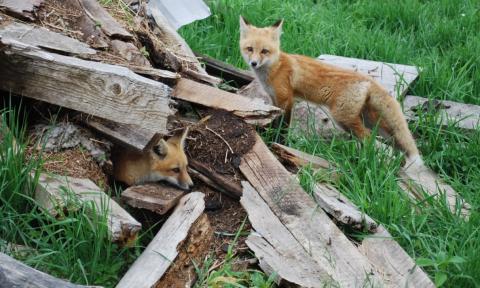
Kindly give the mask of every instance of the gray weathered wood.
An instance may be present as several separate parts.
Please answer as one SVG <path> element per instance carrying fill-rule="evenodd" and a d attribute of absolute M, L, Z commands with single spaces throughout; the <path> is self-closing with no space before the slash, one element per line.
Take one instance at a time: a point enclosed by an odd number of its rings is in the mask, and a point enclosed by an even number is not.
<path fill-rule="evenodd" d="M 31 21 L 35 20 L 34 16 L 34 12 L 41 6 L 44 0 L 0 0 L 0 11 L 5 11 L 7 14 L 24 19 L 31 20 Z"/>
<path fill-rule="evenodd" d="M 320 55 L 317 59 L 323 62 L 340 67 L 353 70 L 370 76 L 384 86 L 392 96 L 397 97 L 404 96 L 408 88 L 418 77 L 418 71 L 417 67 L 408 65 L 396 64 L 353 58 L 331 55 Z"/>
<path fill-rule="evenodd" d="M 264 104 L 261 100 L 253 101 L 250 99 L 243 96 L 231 93 L 206 85 L 187 79 L 180 79 L 175 88 L 173 95 L 175 98 L 213 108 L 227 110 L 240 117 L 249 123 L 261 125 L 265 125 L 272 122 L 277 117 L 281 114 L 281 110 L 276 107 Z"/>
<path fill-rule="evenodd" d="M 88 179 L 82 179 L 64 176 L 54 175 L 40 174 L 38 183 L 35 193 L 35 199 L 39 205 L 48 211 L 54 216 L 58 214 L 59 209 L 76 209 L 75 205 L 69 206 L 77 200 L 81 203 L 91 202 L 95 205 L 94 210 L 100 215 L 108 215 L 108 226 L 112 241 L 129 244 L 133 242 L 141 228 L 141 224 L 138 222 L 119 205 L 111 199 L 94 183 Z"/>
<path fill-rule="evenodd" d="M 185 191 L 173 187 L 158 183 L 153 184 L 148 184 L 129 187 L 123 191 L 121 195 L 124 202 L 133 207 L 146 209 L 162 215 L 166 213 L 175 206 L 183 195 L 185 195 Z"/>
<path fill-rule="evenodd" d="M 368 283 L 376 285 L 380 285 L 382 281 L 374 274 L 374 269 L 368 261 L 346 237 L 330 219 L 327 215 L 303 190 L 296 179 L 278 161 L 258 135 L 257 141 L 252 150 L 243 156 L 240 170 L 262 197 L 277 217 L 318 264 L 325 269 L 334 271 L 332 275 L 333 279 L 338 282 L 340 286 L 347 286 L 360 287 Z"/>
<path fill-rule="evenodd" d="M 53 287 L 60 288 L 81 288 L 94 287 L 101 288 L 98 286 L 90 286 L 76 285 L 49 275 L 43 272 L 34 269 L 22 263 L 3 253 L 0 253 L 0 288 L 14 288 L 18 287 L 41 288 L 49 288 Z"/>
<path fill-rule="evenodd" d="M 404 112 L 408 121 L 417 121 L 423 114 L 430 113 L 434 114 L 438 112 L 438 125 L 446 125 L 449 123 L 454 123 L 459 127 L 465 129 L 478 129 L 480 126 L 480 106 L 469 104 L 465 104 L 452 101 L 442 100 L 430 100 L 426 98 L 415 96 L 406 96 L 403 102 Z"/>
<path fill-rule="evenodd" d="M 119 38 L 119 39 L 132 40 L 133 36 L 120 25 L 116 21 L 96 0 L 80 0 L 81 5 L 82 5 L 85 12 L 95 23 L 95 24 L 100 26 L 101 30 L 112 39 Z"/>
<path fill-rule="evenodd" d="M 242 205 L 248 214 L 249 220 L 256 232 L 249 235 L 246 243 L 259 260 L 260 267 L 268 274 L 276 273 L 276 281 L 278 285 L 295 284 L 304 287 L 324 287 L 323 285 L 330 284 L 334 282 L 332 278 L 333 270 L 328 266 L 323 267 L 313 260 L 311 256 L 290 232 L 280 221 L 254 188 L 247 181 L 242 182 L 243 188 L 243 195 L 240 201 Z"/>
<path fill-rule="evenodd" d="M 160 230 L 141 255 L 134 263 L 116 286 L 118 288 L 128 288 L 132 287 L 143 288 L 149 288 L 155 285 L 162 277 L 179 253 L 177 249 L 180 243 L 185 240 L 192 225 L 203 212 L 205 207 L 204 198 L 204 194 L 199 192 L 192 192 L 183 197 L 172 214 L 164 224 Z"/>
<path fill-rule="evenodd" d="M 347 198 L 331 185 L 325 184 L 315 184 L 313 192 L 313 196 L 320 207 L 338 221 L 344 224 L 360 230 L 365 229 L 370 232 L 375 232 L 378 226 L 378 224 L 370 217 L 361 211 Z"/>
<path fill-rule="evenodd" d="M 129 62 L 132 65 L 143 67 L 151 67 L 151 65 L 147 58 L 146 58 L 134 44 L 120 40 L 115 39 L 111 41 L 111 47 L 113 52 Z"/>
<path fill-rule="evenodd" d="M 118 122 L 124 124 L 134 124 L 153 132 L 166 133 L 167 116 L 174 114 L 169 106 L 171 102 L 170 95 L 172 89 L 161 83 L 142 77 L 123 67 L 78 59 L 37 50 L 38 48 L 2 38 L 0 46 L 4 46 L 0 55 L 0 88 L 9 91 L 22 95 Z"/>
<path fill-rule="evenodd" d="M 77 40 L 49 30 L 41 27 L 15 22 L 0 29 L 0 38 L 14 40 L 37 47 L 77 55 L 90 55 L 97 54 L 95 50 L 90 48 L 88 45 Z"/>
<path fill-rule="evenodd" d="M 381 276 L 384 280 L 386 285 L 392 287 L 420 287 L 418 288 L 436 287 L 422 269 L 418 266 L 392 237 L 384 227 L 380 225 L 377 229 L 376 233 L 363 240 L 359 248 L 359 249 L 370 261 L 377 269 Z"/>

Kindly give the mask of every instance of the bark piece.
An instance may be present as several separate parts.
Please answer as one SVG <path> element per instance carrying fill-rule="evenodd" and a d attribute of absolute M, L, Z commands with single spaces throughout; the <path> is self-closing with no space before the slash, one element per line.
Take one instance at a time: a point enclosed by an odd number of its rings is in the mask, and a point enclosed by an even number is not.
<path fill-rule="evenodd" d="M 174 113 L 169 106 L 171 102 L 170 95 L 172 89 L 161 83 L 142 77 L 123 67 L 78 59 L 37 50 L 38 48 L 15 41 L 8 41 L 1 39 L 4 49 L 0 56 L 0 88 L 7 91 L 11 91 L 25 96 L 114 121 L 124 124 L 134 124 L 157 133 L 166 133 L 167 117 Z"/>
<path fill-rule="evenodd" d="M 278 161 L 258 135 L 257 141 L 251 151 L 243 156 L 240 170 L 262 197 L 276 216 L 318 264 L 325 269 L 333 271 L 332 278 L 342 286 L 349 286 L 360 287 L 368 283 L 379 286 L 382 282 L 374 273 L 374 269 L 368 261 L 356 248 L 329 218 L 305 192 L 300 186 L 298 182 Z"/>
<path fill-rule="evenodd" d="M 56 278 L 45 273 L 34 269 L 22 263 L 3 253 L 0 253 L 0 288 L 15 287 L 46 288 L 54 287 L 63 288 L 85 288 L 89 287 L 94 288 L 94 287 L 101 288 L 98 286 L 86 286 L 73 284 L 63 280 Z"/>
<path fill-rule="evenodd" d="M 404 112 L 408 121 L 417 121 L 425 113 L 439 113 L 438 124 L 441 125 L 446 125 L 450 122 L 452 122 L 459 127 L 465 129 L 478 129 L 480 122 L 480 106 L 469 104 L 465 104 L 451 101 L 441 100 L 430 100 L 426 98 L 415 96 L 406 96 L 403 102 Z"/>
<path fill-rule="evenodd" d="M 0 11 L 5 11 L 6 13 L 19 18 L 32 21 L 35 20 L 34 13 L 42 4 L 45 0 L 0 0 Z"/>
<path fill-rule="evenodd" d="M 255 101 L 239 95 L 231 93 L 206 85 L 187 79 L 180 79 L 177 84 L 174 91 L 173 96 L 178 99 L 205 106 L 212 108 L 227 110 L 242 118 L 248 123 L 257 124 L 263 126 L 272 122 L 275 118 L 281 114 L 281 109 L 264 104 L 261 100 Z"/>
<path fill-rule="evenodd" d="M 119 39 L 132 40 L 133 36 L 120 25 L 116 21 L 96 0 L 80 0 L 81 5 L 82 5 L 85 12 L 92 20 L 96 26 L 100 26 L 101 30 L 108 36 L 113 39 Z"/>
<path fill-rule="evenodd" d="M 124 190 L 121 195 L 123 201 L 133 207 L 146 209 L 162 215 L 165 214 L 176 205 L 185 192 L 179 189 L 165 185 L 156 183 L 154 184 L 149 184 L 134 186 L 132 186 Z"/>
<path fill-rule="evenodd" d="M 210 57 L 206 55 L 198 53 L 194 53 L 201 61 L 205 63 L 207 72 L 212 75 L 219 77 L 229 82 L 231 81 L 235 82 L 237 87 L 240 87 L 248 84 L 254 80 L 254 76 L 252 72 L 247 70 L 243 70 L 238 68 L 234 66 Z"/>
<path fill-rule="evenodd" d="M 199 192 L 193 192 L 186 195 L 182 198 L 172 214 L 164 224 L 160 230 L 141 255 L 134 263 L 116 286 L 118 288 L 128 288 L 132 287 L 143 288 L 149 288 L 155 285 L 159 281 L 170 266 L 175 260 L 179 253 L 178 249 L 180 244 L 186 239 L 191 228 L 205 209 L 204 194 Z"/>
<path fill-rule="evenodd" d="M 315 261 L 312 258 L 292 234 L 277 217 L 272 211 L 259 194 L 248 182 L 242 182 L 243 188 L 243 195 L 240 201 L 242 205 L 248 214 L 249 220 L 256 232 L 249 235 L 246 243 L 259 260 L 260 267 L 269 275 L 276 273 L 276 283 L 280 285 L 294 284 L 304 287 L 321 287 L 328 283 L 334 282 L 331 277 L 333 270 L 328 266 L 322 267 Z"/>
<path fill-rule="evenodd" d="M 95 50 L 90 48 L 88 45 L 77 40 L 48 30 L 44 28 L 26 24 L 15 22 L 0 29 L 0 38 L 15 40 L 33 46 L 75 55 L 90 55 L 97 54 Z"/>
<path fill-rule="evenodd" d="M 88 179 L 82 179 L 64 176 L 54 175 L 40 174 L 38 184 L 35 193 L 35 199 L 39 205 L 55 216 L 58 214 L 59 209 L 76 209 L 75 200 L 77 198 L 80 203 L 91 202 L 95 205 L 94 211 L 100 215 L 107 212 L 108 218 L 108 226 L 112 241 L 129 244 L 135 240 L 142 225 L 138 222 L 119 205 L 111 199 L 94 183 Z M 70 190 L 73 194 L 69 194 Z"/>
<path fill-rule="evenodd" d="M 359 249 L 370 261 L 377 269 L 384 280 L 386 285 L 392 287 L 436 287 L 433 283 L 421 268 L 417 266 L 415 262 L 409 256 L 392 237 L 386 229 L 381 225 L 377 228 L 377 232 L 369 237 L 363 240 L 359 248 Z"/>
<path fill-rule="evenodd" d="M 205 165 L 193 159 L 190 159 L 189 164 L 191 167 L 215 184 L 214 185 L 223 188 L 219 191 L 234 199 L 240 199 L 242 192 L 242 188 L 236 183 L 231 182 L 231 180 L 221 175 L 210 169 Z"/>

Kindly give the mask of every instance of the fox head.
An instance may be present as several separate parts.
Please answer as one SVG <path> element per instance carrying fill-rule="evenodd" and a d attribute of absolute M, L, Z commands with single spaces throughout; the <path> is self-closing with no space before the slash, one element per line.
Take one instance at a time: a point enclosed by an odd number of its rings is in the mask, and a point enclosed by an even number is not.
<path fill-rule="evenodd" d="M 240 18 L 240 47 L 243 58 L 254 70 L 268 67 L 272 64 L 278 61 L 280 54 L 280 38 L 282 30 L 283 20 L 280 20 L 271 26 L 262 28 L 256 27 L 247 22 L 241 15 Z"/>
<path fill-rule="evenodd" d="M 173 136 L 166 141 L 161 139 L 156 146 L 153 147 L 151 157 L 153 158 L 151 170 L 154 175 L 151 176 L 154 179 L 164 180 L 181 188 L 181 189 L 188 190 L 194 185 L 187 171 L 188 161 L 184 150 L 185 140 L 188 133 L 188 129 L 187 127 L 181 135 Z"/>

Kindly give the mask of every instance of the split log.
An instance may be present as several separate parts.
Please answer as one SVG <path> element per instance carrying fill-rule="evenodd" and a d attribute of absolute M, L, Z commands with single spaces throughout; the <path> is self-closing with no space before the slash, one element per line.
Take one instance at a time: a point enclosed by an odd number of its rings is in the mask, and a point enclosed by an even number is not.
<path fill-rule="evenodd" d="M 146 288 L 154 287 L 160 280 L 169 267 L 177 259 L 179 245 L 186 239 L 191 228 L 205 209 L 204 194 L 199 192 L 192 192 L 182 198 L 172 214 L 164 224 L 160 230 L 141 255 L 134 263 L 119 282 L 116 287 L 121 288 L 131 287 Z"/>
<path fill-rule="evenodd" d="M 34 21 L 35 19 L 34 15 L 36 10 L 40 8 L 44 0 L 0 0 L 0 11 L 4 11 L 11 16 L 27 20 Z"/>
<path fill-rule="evenodd" d="M 85 12 L 92 20 L 96 26 L 100 26 L 101 30 L 108 36 L 112 39 L 117 39 L 132 40 L 133 36 L 120 25 L 116 21 L 96 0 L 79 0 Z"/>
<path fill-rule="evenodd" d="M 79 207 L 69 207 L 71 203 L 67 203 L 70 198 L 77 199 L 82 203 L 92 202 L 95 205 L 94 212 L 100 215 L 108 215 L 108 227 L 112 241 L 121 243 L 130 244 L 136 239 L 137 235 L 141 228 L 141 224 L 138 222 L 119 205 L 111 199 L 96 185 L 91 180 L 55 175 L 40 174 L 38 183 L 35 193 L 35 199 L 39 205 L 55 217 L 58 213 L 59 209 L 75 209 Z"/>
<path fill-rule="evenodd" d="M 229 179 L 215 172 L 210 169 L 205 165 L 193 159 L 189 159 L 189 166 L 191 167 L 208 179 L 215 185 L 212 186 L 222 187 L 219 191 L 236 200 L 240 199 L 242 192 L 242 188 L 236 183 L 234 183 Z M 210 183 L 206 183 L 207 185 Z M 214 188 L 216 187 L 211 187 Z"/>
<path fill-rule="evenodd" d="M 480 106 L 469 104 L 465 104 L 451 101 L 441 100 L 431 100 L 426 98 L 415 96 L 406 96 L 403 102 L 404 112 L 408 121 L 418 121 L 422 114 L 431 112 L 438 113 L 438 125 L 446 125 L 449 123 L 453 123 L 459 127 L 465 129 L 478 129 L 480 126 Z"/>
<path fill-rule="evenodd" d="M 359 248 L 359 249 L 370 261 L 377 269 L 384 280 L 386 285 L 392 287 L 436 287 L 421 268 L 417 266 L 415 262 L 409 256 L 392 237 L 389 233 L 383 226 L 379 226 L 376 233 L 363 240 Z"/>
<path fill-rule="evenodd" d="M 205 63 L 206 67 L 206 71 L 210 74 L 221 78 L 228 82 L 233 81 L 236 85 L 236 87 L 240 87 L 248 84 L 254 80 L 254 76 L 252 72 L 247 70 L 243 70 L 238 68 L 234 66 L 210 57 L 206 55 L 198 53 L 194 53 L 201 61 Z"/>
<path fill-rule="evenodd" d="M 132 186 L 124 190 L 121 195 L 123 201 L 133 207 L 146 209 L 161 215 L 165 214 L 177 204 L 181 197 L 185 195 L 185 192 L 179 189 L 162 184 L 156 183 L 154 184 L 149 184 L 134 186 Z"/>
<path fill-rule="evenodd" d="M 97 54 L 95 50 L 90 48 L 88 45 L 77 40 L 58 33 L 53 32 L 41 27 L 14 22 L 0 29 L 0 38 L 18 41 L 36 47 L 66 53 L 73 55 L 90 55 Z"/>
<path fill-rule="evenodd" d="M 243 188 L 243 195 L 240 201 L 242 205 L 248 214 L 249 220 L 256 232 L 249 235 L 246 241 L 247 245 L 255 254 L 259 260 L 259 264 L 263 271 L 270 275 L 276 273 L 276 283 L 280 285 L 298 285 L 304 287 L 322 287 L 335 281 L 332 279 L 333 269 L 329 266 L 323 266 L 319 265 L 296 239 L 285 225 L 281 222 L 264 201 L 257 191 L 247 182 L 242 182 Z"/>
<path fill-rule="evenodd" d="M 94 287 L 101 288 L 98 286 L 90 286 L 76 285 L 49 275 L 34 269 L 22 263 L 3 253 L 0 253 L 0 288 L 20 287 L 41 288 L 59 287 L 57 288 L 85 288 L 89 287 L 94 288 Z"/>
<path fill-rule="evenodd" d="M 134 124 L 157 133 L 166 133 L 167 116 L 174 114 L 169 106 L 171 102 L 170 96 L 171 88 L 161 83 L 142 77 L 123 67 L 78 59 L 37 50 L 38 48 L 15 41 L 9 41 L 1 39 L 0 47 L 4 47 L 0 57 L 0 88 L 9 91 L 32 98 L 114 121 L 124 124 Z"/>
<path fill-rule="evenodd" d="M 375 285 L 380 285 L 382 281 L 374 273 L 374 269 L 368 261 L 346 237 L 330 219 L 305 192 L 300 186 L 298 182 L 278 161 L 258 135 L 257 140 L 252 150 L 243 156 L 240 170 L 258 192 L 276 216 L 318 264 L 328 271 L 333 271 L 332 277 L 340 286 L 359 287 L 367 283 Z"/>
<path fill-rule="evenodd" d="M 229 111 L 245 120 L 246 122 L 263 126 L 270 123 L 281 114 L 281 109 L 264 104 L 261 100 L 255 101 L 237 94 L 230 93 L 222 90 L 187 79 L 180 79 L 177 84 L 174 91 L 173 96 L 178 99 L 213 108 Z"/>

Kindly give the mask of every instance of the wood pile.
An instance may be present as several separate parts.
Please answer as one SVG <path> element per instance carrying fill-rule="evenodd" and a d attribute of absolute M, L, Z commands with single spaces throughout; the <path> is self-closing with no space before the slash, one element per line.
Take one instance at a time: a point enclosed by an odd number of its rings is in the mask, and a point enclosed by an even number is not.
<path fill-rule="evenodd" d="M 141 151 L 151 149 L 161 138 L 187 126 L 192 130 L 186 144 L 191 177 L 214 190 L 240 202 L 247 214 L 252 230 L 245 243 L 258 259 L 260 268 L 268 274 L 274 274 L 276 284 L 309 287 L 337 286 L 344 287 L 380 286 L 395 287 L 434 287 L 433 283 L 391 236 L 385 228 L 363 212 L 331 185 L 317 182 L 312 198 L 305 192 L 293 172 L 306 165 L 325 171 L 330 179 L 336 179 L 335 167 L 325 160 L 276 143 L 270 149 L 259 136 L 252 125 L 259 127 L 271 124 L 283 111 L 273 106 L 251 74 L 202 55 L 195 55 L 186 43 L 153 6 L 142 7 L 133 20 L 133 26 L 119 16 L 115 18 L 95 0 L 31 0 L 0 2 L 1 17 L 4 21 L 0 23 L 0 89 L 39 101 L 66 108 L 81 124 L 118 145 Z M 35 197 L 42 207 L 55 216 L 59 210 L 76 209 L 65 201 L 72 196 L 78 205 L 92 204 L 92 211 L 107 215 L 111 240 L 126 245 L 133 244 L 143 225 L 125 210 L 125 206 L 151 211 L 168 217 L 155 237 L 118 283 L 117 287 L 189 287 L 195 283 L 195 263 L 201 262 L 208 253 L 214 235 L 211 220 L 206 213 L 205 195 L 197 191 L 189 193 L 161 184 L 134 185 L 123 191 L 120 201 L 110 198 L 98 185 L 87 179 L 41 173 Z M 323 55 L 318 59 L 340 66 L 359 70 L 378 78 L 395 95 L 405 95 L 407 88 L 418 76 L 417 68 L 409 66 Z M 418 197 L 441 194 L 438 189 L 445 189 L 452 212 L 460 202 L 467 217 L 469 208 L 448 185 L 442 183 L 431 171 L 413 175 L 407 170 L 401 175 L 406 189 Z M 471 129 L 479 118 L 478 107 L 456 108 L 458 104 L 447 102 L 434 103 L 407 95 L 407 115 L 412 122 L 422 116 L 416 112 L 435 106 L 466 129 Z M 15 284 L 18 279 L 43 278 L 36 287 L 81 287 L 54 278 L 0 254 L 0 278 Z M 314 107 L 314 123 L 319 124 L 318 134 L 337 129 L 321 108 Z M 339 224 L 371 234 L 361 242 L 355 242 L 343 233 Z M 311 104 L 297 103 L 292 120 L 303 122 Z M 238 89 L 238 94 L 216 88 L 221 81 L 219 77 L 232 81 Z M 68 18 L 60 13 L 45 13 L 46 9 L 53 11 L 71 10 L 74 17 Z M 466 122 L 461 112 L 471 111 L 475 118 Z M 205 61 L 206 71 L 199 62 Z"/>

